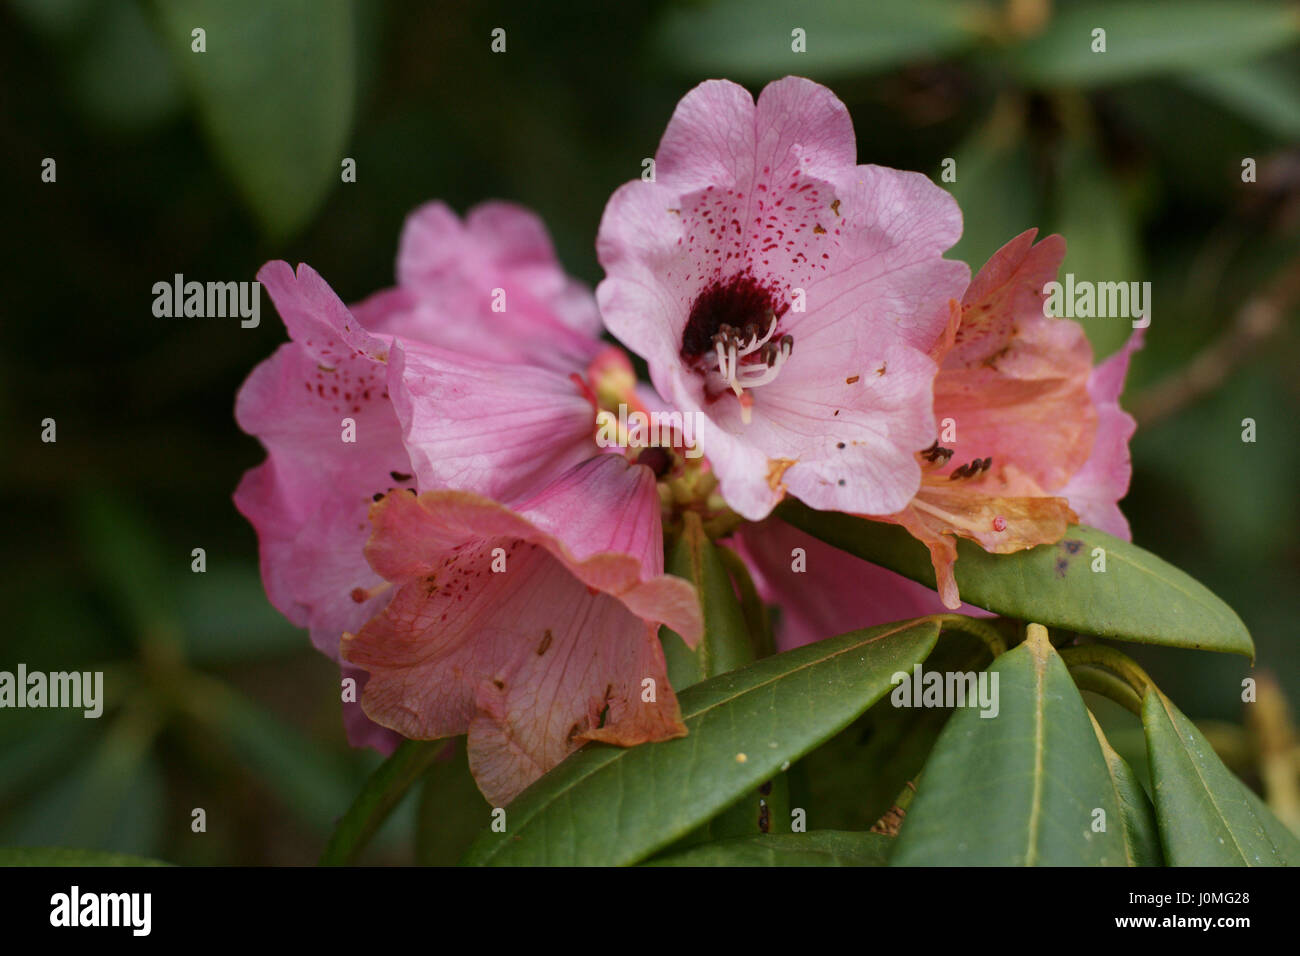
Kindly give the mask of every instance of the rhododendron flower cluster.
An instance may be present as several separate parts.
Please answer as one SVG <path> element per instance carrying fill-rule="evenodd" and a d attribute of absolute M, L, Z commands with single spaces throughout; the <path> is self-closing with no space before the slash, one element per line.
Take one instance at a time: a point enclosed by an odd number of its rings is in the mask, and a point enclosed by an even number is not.
<path fill-rule="evenodd" d="M 858 164 L 858 146 L 846 107 L 827 88 L 794 76 L 768 85 L 757 98 L 727 81 L 704 82 L 681 100 L 657 148 L 654 180 L 628 182 L 610 197 L 594 245 L 606 276 L 594 293 L 562 272 L 541 221 L 524 209 L 494 201 L 460 218 L 440 203 L 413 212 L 400 239 L 396 285 L 348 307 L 310 266 L 271 262 L 259 272 L 291 338 L 255 370 L 238 394 L 237 420 L 269 453 L 241 482 L 234 500 L 257 530 L 267 596 L 358 684 L 343 708 L 351 741 L 388 750 L 399 739 L 466 735 L 470 768 L 487 799 L 501 806 L 589 740 L 629 747 L 686 733 L 658 634 L 665 625 L 693 646 L 704 626 L 692 583 L 664 573 L 665 542 L 691 510 L 741 554 L 764 599 L 782 606 L 781 648 L 871 624 L 962 606 L 953 570 L 958 536 L 998 554 L 1058 541 L 1075 521 L 1128 536 L 1117 502 L 1127 490 L 1132 422 L 1117 402 L 1137 338 L 1098 367 L 1079 325 L 1043 316 L 1043 286 L 1056 278 L 1066 246 L 1062 237 L 1015 236 L 977 272 L 944 254 L 961 235 L 961 213 L 950 195 L 920 174 Z M 938 592 L 822 544 L 771 513 L 788 496 L 814 508 L 900 525 L 930 549 Z M 628 409 L 690 424 L 647 450 L 627 430 Z M 653 388 L 637 381 L 625 348 L 645 360 Z M 789 556 L 800 547 L 817 573 L 795 575 Z"/>

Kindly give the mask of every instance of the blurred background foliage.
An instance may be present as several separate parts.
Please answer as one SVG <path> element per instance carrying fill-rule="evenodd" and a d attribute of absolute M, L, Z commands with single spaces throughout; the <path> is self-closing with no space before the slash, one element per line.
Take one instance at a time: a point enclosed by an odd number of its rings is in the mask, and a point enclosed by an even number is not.
<path fill-rule="evenodd" d="M 1140 416 L 1128 512 L 1137 542 L 1198 577 L 1239 611 L 1258 643 L 1258 670 L 1237 657 L 1129 647 L 1182 709 L 1200 721 L 1230 765 L 1256 786 L 1296 761 L 1295 740 L 1275 693 L 1300 700 L 1297 606 L 1298 345 L 1295 328 L 1300 262 L 1300 5 L 1262 0 L 988 0 L 629 2 L 352 3 L 344 0 L 7 0 L 0 4 L 0 185 L 5 213 L 1 408 L 5 509 L 2 668 L 105 670 L 108 708 L 97 722 L 70 711 L 0 711 L 0 843 L 99 847 L 191 863 L 310 863 L 377 756 L 347 749 L 339 722 L 337 670 L 267 604 L 257 574 L 255 537 L 229 500 L 239 477 L 263 452 L 233 424 L 233 396 L 247 372 L 286 338 L 265 296 L 260 328 L 240 329 L 237 319 L 155 319 L 151 286 L 178 273 L 198 280 L 249 280 L 267 258 L 310 261 L 349 302 L 390 283 L 401 220 L 418 203 L 440 197 L 461 211 L 488 197 L 510 198 L 540 211 L 569 270 L 593 284 L 601 278 L 592 243 L 604 203 L 617 184 L 639 175 L 680 95 L 703 78 L 727 76 L 752 88 L 791 72 L 827 82 L 851 109 L 862 161 L 925 171 L 937 180 L 943 159 L 954 158 L 966 232 L 954 253 L 977 269 L 999 245 L 1029 226 L 1064 233 L 1076 277 L 1153 282 L 1153 323 L 1124 400 Z M 817 827 L 869 825 L 923 756 L 937 727 L 896 728 L 888 712 L 873 712 L 799 767 L 794 783 Z M 451 862 L 488 815 L 456 752 L 400 809 L 365 856 L 371 862 Z M 1099 705 L 1113 743 L 1144 771 L 1137 720 Z M 1115 350 L 1129 331 L 1121 319 L 1083 320 L 1099 356 Z M 1266 672 L 1270 719 L 1241 704 L 1241 678 Z M 58 443 L 40 442 L 43 418 L 57 419 Z M 356 158 L 356 183 L 340 183 L 342 158 Z M 489 51 L 493 28 L 507 30 L 507 53 Z M 57 160 L 57 183 L 40 182 L 43 158 Z M 207 573 L 191 572 L 193 548 L 206 548 Z M 1107 30 L 1107 53 L 1091 52 L 1093 28 Z M 206 29 L 206 53 L 191 52 L 192 28 Z M 1242 418 L 1256 420 L 1258 441 L 1242 443 Z M 195 807 L 207 811 L 207 833 L 190 830 Z M 1241 182 L 1245 157 L 1257 161 L 1257 182 Z M 806 31 L 806 53 L 791 52 L 793 29 Z"/>

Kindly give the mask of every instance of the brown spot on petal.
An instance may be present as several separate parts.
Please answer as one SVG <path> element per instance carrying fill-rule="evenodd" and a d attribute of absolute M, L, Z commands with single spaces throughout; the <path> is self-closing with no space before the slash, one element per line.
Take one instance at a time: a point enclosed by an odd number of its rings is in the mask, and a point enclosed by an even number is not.
<path fill-rule="evenodd" d="M 825 234 L 826 230 L 819 224 L 815 224 L 813 230 L 815 234 Z"/>
<path fill-rule="evenodd" d="M 845 379 L 847 385 L 851 385 L 856 383 L 860 380 L 860 376 L 855 375 Z"/>
<path fill-rule="evenodd" d="M 769 459 L 767 481 L 770 488 L 774 491 L 784 490 L 782 479 L 785 472 L 798 461 L 794 459 L 778 458 L 780 459 Z"/>
<path fill-rule="evenodd" d="M 837 197 L 830 205 L 830 207 L 837 217 L 840 215 L 839 210 L 840 205 L 840 201 Z"/>
<path fill-rule="evenodd" d="M 551 644 L 553 639 L 552 631 L 547 628 L 536 652 L 538 656 L 543 656 Z"/>

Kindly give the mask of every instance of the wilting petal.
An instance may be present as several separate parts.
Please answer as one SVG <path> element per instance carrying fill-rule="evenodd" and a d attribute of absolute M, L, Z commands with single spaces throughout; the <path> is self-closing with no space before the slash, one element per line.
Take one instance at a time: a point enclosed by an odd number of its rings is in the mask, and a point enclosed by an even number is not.
<path fill-rule="evenodd" d="M 1026 479 L 999 480 L 987 475 L 981 482 L 984 488 L 966 486 L 928 475 L 921 490 L 903 512 L 880 519 L 901 525 L 929 548 L 940 597 L 946 607 L 956 609 L 961 603 L 953 568 L 957 559 L 956 538 L 960 537 L 975 541 L 987 552 L 1005 554 L 1060 540 L 1068 527 L 1076 519 L 1065 498 L 1025 493 Z"/>
<path fill-rule="evenodd" d="M 1032 246 L 1036 230 L 1030 229 L 1003 246 L 979 272 L 963 299 L 961 321 L 935 382 L 934 413 L 941 426 L 949 418 L 955 425 L 955 440 L 941 442 L 956 452 L 950 464 L 954 468 L 974 458 L 992 457 L 995 464 L 1011 463 L 1048 491 L 1059 489 L 1087 458 L 1095 437 L 1097 418 L 1086 388 L 1092 361 L 1091 348 L 1081 327 L 1073 321 L 1043 317 L 1044 285 L 1055 279 L 1066 248 L 1060 236 L 1051 236 Z"/>
<path fill-rule="evenodd" d="M 1127 540 L 1131 539 L 1129 524 L 1116 503 L 1127 493 L 1132 471 L 1128 443 L 1137 428 L 1135 420 L 1120 408 L 1119 402 L 1132 353 L 1144 345 L 1145 328 L 1134 331 L 1124 346 L 1094 369 L 1089 379 L 1088 390 L 1096 408 L 1099 420 L 1095 444 L 1088 460 L 1059 493 L 1067 497 L 1081 522 Z"/>
<path fill-rule="evenodd" d="M 345 657 L 371 674 L 362 702 L 369 717 L 410 737 L 433 738 L 469 732 L 470 764 L 486 797 L 501 806 L 583 742 L 592 738 L 626 746 L 685 733 L 656 634 L 664 623 L 694 643 L 703 628 L 693 590 L 684 580 L 663 577 L 658 498 L 650 471 L 613 456 L 599 456 L 568 473 L 551 489 L 514 511 L 478 495 L 453 490 L 389 496 L 373 508 L 374 533 L 366 552 L 375 569 L 395 585 L 396 593 L 386 609 L 345 642 Z"/>

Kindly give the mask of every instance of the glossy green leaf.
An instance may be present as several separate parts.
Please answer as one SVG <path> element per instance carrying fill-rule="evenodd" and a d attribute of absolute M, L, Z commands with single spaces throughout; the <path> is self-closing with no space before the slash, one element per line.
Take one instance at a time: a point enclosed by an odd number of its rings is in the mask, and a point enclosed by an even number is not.
<path fill-rule="evenodd" d="M 1293 4 L 1274 0 L 1093 0 L 1057 6 L 1044 32 L 1018 46 L 1010 54 L 1012 66 L 1026 83 L 1045 85 L 1085 85 L 1111 83 L 1163 72 L 1194 72 L 1204 68 L 1243 61 L 1288 45 L 1300 34 L 1300 16 Z M 1093 52 L 1093 30 L 1105 29 L 1106 52 Z"/>
<path fill-rule="evenodd" d="M 885 866 L 893 840 L 879 833 L 824 830 L 798 834 L 747 836 L 718 841 L 673 854 L 665 855 L 646 862 L 646 866 L 728 867 L 741 866 Z"/>
<path fill-rule="evenodd" d="M 857 631 L 768 658 L 689 688 L 679 695 L 688 737 L 625 749 L 589 744 L 534 784 L 507 808 L 506 832 L 481 834 L 465 860 L 473 864 L 598 865 L 635 863 L 676 840 L 846 726 L 890 688 L 890 676 L 924 659 L 938 636 L 938 623 L 925 619 Z"/>
<path fill-rule="evenodd" d="M 353 112 L 355 51 L 352 5 L 346 0 L 278 0 L 274 4 L 253 0 L 168 0 L 154 3 L 164 43 L 178 65 L 196 103 L 202 124 L 217 154 L 255 216 L 273 237 L 285 237 L 305 222 L 333 183 L 338 183 Z M 206 52 L 194 52 L 192 30 L 205 29 Z"/>
<path fill-rule="evenodd" d="M 1071 525 L 1062 541 L 1009 555 L 992 555 L 970 541 L 959 540 L 955 574 L 963 600 L 1000 614 L 1053 627 L 1134 642 L 1254 655 L 1254 646 L 1244 624 L 1229 606 L 1193 578 L 1139 547 L 1092 528 Z M 927 549 L 900 527 L 830 512 L 815 511 L 790 498 L 779 507 L 779 516 L 804 531 L 843 550 L 933 587 L 935 580 Z M 1092 571 L 1097 547 L 1105 551 L 1106 571 Z"/>
<path fill-rule="evenodd" d="M 1225 767 L 1203 734 L 1154 686 L 1143 697 L 1143 717 L 1154 796 L 1155 812 L 1160 828 L 1160 837 L 1168 864 L 1176 866 L 1225 866 L 1300 865 L 1300 843 L 1244 783 Z"/>
<path fill-rule="evenodd" d="M 695 588 L 700 602 L 704 625 L 703 635 L 693 651 L 671 630 L 664 633 L 665 654 L 668 659 L 670 682 L 675 690 L 680 691 L 704 679 L 737 669 L 753 661 L 755 657 L 754 645 L 739 601 L 718 547 L 706 535 L 697 515 L 688 512 L 683 531 L 668 557 L 665 571 L 688 580 Z"/>
<path fill-rule="evenodd" d="M 428 771 L 447 744 L 443 741 L 427 741 L 405 740 L 370 776 L 336 827 L 320 860 L 320 865 L 344 865 L 352 863 L 412 786 Z"/>
<path fill-rule="evenodd" d="M 888 698 L 881 700 L 845 730 L 800 761 L 798 768 L 806 782 L 802 791 L 791 785 L 799 804 L 809 809 L 808 825 L 820 829 L 867 830 L 889 811 L 900 791 L 919 774 L 952 711 L 947 708 L 895 708 Z M 991 658 L 983 643 L 963 633 L 945 631 L 925 663 L 925 670 L 982 671 Z"/>
<path fill-rule="evenodd" d="M 981 866 L 1126 865 L 1124 834 L 1115 792 L 1085 705 L 1043 629 L 1031 626 L 1028 640 L 995 660 L 986 673 L 998 676 L 996 717 L 982 717 L 980 707 L 957 707 L 936 744 L 917 784 L 917 793 L 902 824 L 891 865 L 968 865 Z M 1094 832 L 1099 810 L 1105 813 L 1106 832 Z"/>
<path fill-rule="evenodd" d="M 0 849 L 0 867 L 77 867 L 170 866 L 167 862 L 124 854 L 82 849 L 55 847 L 15 847 Z"/>
<path fill-rule="evenodd" d="M 1098 738 L 1119 806 L 1124 833 L 1126 856 L 1130 866 L 1162 866 L 1164 862 L 1159 840 L 1159 833 L 1154 811 L 1150 800 L 1130 765 L 1111 746 L 1098 722 L 1090 713 L 1094 730 Z"/>
<path fill-rule="evenodd" d="M 766 81 L 792 73 L 822 79 L 876 72 L 918 59 L 934 59 L 974 41 L 976 24 L 971 5 L 951 0 L 911 0 L 907 3 L 845 3 L 838 0 L 802 0 L 795 14 L 782 0 L 723 0 L 705 5 L 694 5 L 676 10 L 666 18 L 657 44 L 667 62 L 687 72 L 727 77 L 739 81 Z M 796 27 L 804 31 L 804 52 L 794 52 Z"/>

